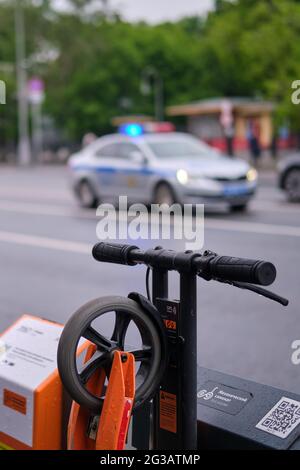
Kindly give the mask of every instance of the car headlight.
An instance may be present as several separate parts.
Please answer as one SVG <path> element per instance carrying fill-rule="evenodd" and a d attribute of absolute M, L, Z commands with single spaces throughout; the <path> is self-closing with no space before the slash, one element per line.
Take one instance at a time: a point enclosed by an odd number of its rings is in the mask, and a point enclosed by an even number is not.
<path fill-rule="evenodd" d="M 254 168 L 250 168 L 252 169 L 248 169 L 250 170 L 248 171 L 246 176 L 248 181 L 251 182 L 255 181 L 257 178 L 257 172 Z"/>
<path fill-rule="evenodd" d="M 186 170 L 183 169 L 179 169 L 176 174 L 177 179 L 179 183 L 184 185 L 187 184 L 188 180 L 189 180 L 189 176 Z"/>

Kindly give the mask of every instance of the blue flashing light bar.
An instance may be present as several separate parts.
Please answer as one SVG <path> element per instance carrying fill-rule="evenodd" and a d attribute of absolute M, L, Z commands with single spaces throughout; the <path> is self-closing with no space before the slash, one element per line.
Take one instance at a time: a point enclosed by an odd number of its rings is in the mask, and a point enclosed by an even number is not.
<path fill-rule="evenodd" d="M 143 126 L 137 123 L 129 123 L 121 126 L 120 125 L 119 132 L 122 134 L 126 135 L 130 137 L 137 137 L 143 134 L 144 132 Z"/>

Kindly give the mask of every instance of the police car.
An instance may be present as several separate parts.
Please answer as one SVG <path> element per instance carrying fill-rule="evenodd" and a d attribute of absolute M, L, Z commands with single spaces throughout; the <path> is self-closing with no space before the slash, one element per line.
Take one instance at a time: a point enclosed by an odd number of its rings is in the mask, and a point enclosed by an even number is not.
<path fill-rule="evenodd" d="M 245 210 L 257 187 L 257 173 L 246 162 L 225 156 L 189 134 L 174 132 L 145 132 L 145 127 L 137 124 L 123 125 L 120 133 L 102 137 L 71 157 L 69 162 L 73 180 L 73 187 L 76 195 L 83 207 L 92 207 L 101 202 L 117 203 L 119 196 L 127 196 L 129 202 L 166 204 L 170 205 L 175 202 L 183 203 L 203 203 L 208 204 L 224 202 L 234 210 Z"/>

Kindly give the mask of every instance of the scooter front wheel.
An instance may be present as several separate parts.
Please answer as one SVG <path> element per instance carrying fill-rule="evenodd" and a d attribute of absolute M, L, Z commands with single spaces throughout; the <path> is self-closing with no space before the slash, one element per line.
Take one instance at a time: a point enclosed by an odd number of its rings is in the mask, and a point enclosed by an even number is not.
<path fill-rule="evenodd" d="M 100 298 L 92 301 L 80 308 L 67 322 L 61 336 L 58 348 L 58 369 L 64 386 L 73 400 L 96 414 L 100 412 L 103 402 L 103 397 L 97 397 L 90 392 L 87 387 L 88 382 L 99 368 L 104 368 L 109 373 L 114 351 L 119 350 L 133 353 L 136 363 L 136 387 L 134 409 L 140 406 L 146 401 L 153 397 L 159 387 L 165 370 L 166 356 L 165 345 L 161 338 L 164 333 L 163 329 L 140 304 L 132 299 L 112 296 Z M 79 349 L 83 339 L 88 340 L 95 345 L 95 351 L 90 360 L 80 365 L 79 356 Z M 127 345 L 127 333 L 131 330 L 135 339 L 139 336 L 138 346 L 132 347 Z M 114 323 L 111 334 L 103 333 L 102 329 L 108 329 L 112 314 L 114 317 Z M 104 315 L 106 320 L 100 330 L 99 321 Z"/>

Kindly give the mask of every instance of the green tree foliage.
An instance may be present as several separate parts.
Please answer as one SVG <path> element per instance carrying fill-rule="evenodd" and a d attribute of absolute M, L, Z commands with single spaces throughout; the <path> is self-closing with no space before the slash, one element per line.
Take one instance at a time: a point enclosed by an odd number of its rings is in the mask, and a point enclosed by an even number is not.
<path fill-rule="evenodd" d="M 141 77 L 144 69 L 149 66 L 155 67 L 164 79 L 166 104 L 170 105 L 215 96 L 249 96 L 275 100 L 278 104 L 277 123 L 289 120 L 296 131 L 300 130 L 299 108 L 291 104 L 291 82 L 300 78 L 300 2 L 295 0 L 220 0 L 215 2 L 215 10 L 205 18 L 194 17 L 182 19 L 176 23 L 165 23 L 153 26 L 145 23 L 129 24 L 117 15 L 106 17 L 103 13 L 106 1 L 96 0 L 98 8 L 92 12 L 87 7 L 97 5 L 93 0 L 70 0 L 74 8 L 67 12 L 53 11 L 50 0 L 33 1 L 24 0 L 27 37 L 26 44 L 29 75 L 38 74 L 46 80 L 46 96 L 45 111 L 55 119 L 56 124 L 72 138 L 79 139 L 87 131 L 93 131 L 99 134 L 111 130 L 111 118 L 122 113 L 140 113 L 153 114 L 153 100 L 151 96 L 142 96 L 140 89 Z M 13 1 L 0 1 L 0 77 L 8 82 L 10 106 L 0 108 L 0 124 L 2 140 L 12 139 L 16 133 L 15 98 L 15 72 L 4 69 L 1 64 L 14 64 L 14 50 Z M 55 52 L 49 60 L 39 60 L 41 51 Z"/>
<path fill-rule="evenodd" d="M 299 109 L 291 104 L 291 82 L 300 76 L 300 2 L 287 0 L 262 0 L 258 1 L 248 0 L 240 0 L 236 2 L 223 1 L 224 13 L 216 15 L 212 13 L 208 18 L 203 46 L 204 55 L 206 63 L 214 68 L 214 73 L 210 74 L 208 80 L 212 80 L 215 88 L 219 87 L 224 94 L 231 95 L 256 96 L 274 100 L 278 104 L 277 119 L 279 123 L 289 118 L 292 126 L 296 131 L 300 129 Z"/>

